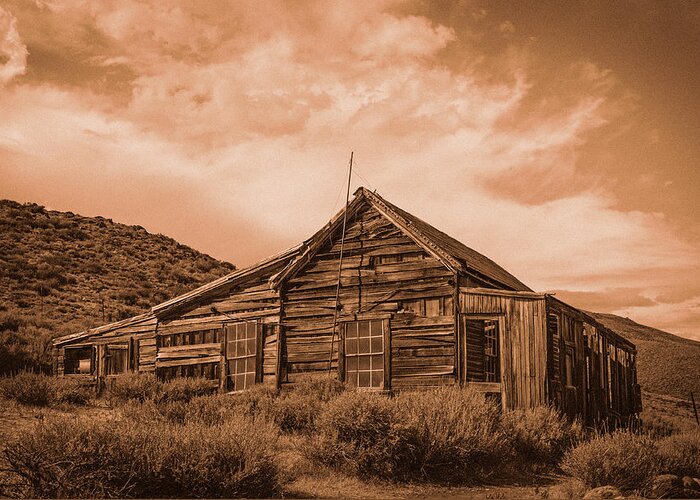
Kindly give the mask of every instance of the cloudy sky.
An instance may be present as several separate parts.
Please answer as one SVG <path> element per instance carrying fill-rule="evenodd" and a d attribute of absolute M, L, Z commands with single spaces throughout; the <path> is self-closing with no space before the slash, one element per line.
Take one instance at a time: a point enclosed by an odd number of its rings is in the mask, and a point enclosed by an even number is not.
<path fill-rule="evenodd" d="M 354 188 L 363 184 L 500 263 L 534 289 L 553 292 L 577 306 L 620 315 L 700 340 L 700 121 L 700 4 L 693 2 L 600 1 L 572 2 L 258 2 L 98 0 L 1 0 L 0 5 L 0 197 L 88 215 L 100 215 L 161 233 L 241 267 L 306 239 L 342 206 L 349 153 L 356 152 Z"/>

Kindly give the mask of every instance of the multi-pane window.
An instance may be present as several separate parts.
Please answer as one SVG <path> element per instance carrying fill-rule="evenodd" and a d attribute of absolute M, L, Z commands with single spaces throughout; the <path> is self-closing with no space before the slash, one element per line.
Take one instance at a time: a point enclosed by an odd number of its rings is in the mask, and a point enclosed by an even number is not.
<path fill-rule="evenodd" d="M 257 322 L 246 322 L 233 324 L 227 327 L 226 351 L 226 356 L 228 367 L 228 384 L 230 390 L 237 391 L 244 390 L 249 388 L 256 382 L 257 364 Z"/>
<path fill-rule="evenodd" d="M 367 388 L 384 388 L 384 360 L 385 350 L 384 337 L 386 324 L 383 320 L 364 320 L 345 323 L 344 341 L 345 355 L 345 366 L 346 382 L 354 387 Z"/>
<path fill-rule="evenodd" d="M 499 352 L 498 331 L 498 325 L 497 321 L 486 320 L 484 323 L 484 377 L 486 382 L 500 382 L 500 366 L 499 362 L 500 356 Z"/>
<path fill-rule="evenodd" d="M 65 348 L 64 357 L 64 374 L 94 374 L 94 350 L 92 346 L 86 346 L 84 347 L 79 347 Z"/>

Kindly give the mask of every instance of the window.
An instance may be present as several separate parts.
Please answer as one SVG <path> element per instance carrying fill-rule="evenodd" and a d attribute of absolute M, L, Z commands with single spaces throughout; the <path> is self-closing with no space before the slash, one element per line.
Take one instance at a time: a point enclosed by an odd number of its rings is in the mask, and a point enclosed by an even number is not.
<path fill-rule="evenodd" d="M 428 256 L 423 252 L 413 252 L 411 253 L 396 254 L 386 255 L 380 255 L 371 257 L 371 267 L 376 267 L 377 265 L 388 264 L 392 264 L 404 262 L 411 262 L 423 260 Z"/>
<path fill-rule="evenodd" d="M 500 375 L 498 331 L 498 322 L 487 320 L 484 323 L 484 373 L 486 382 L 496 382 L 500 381 Z"/>
<path fill-rule="evenodd" d="M 220 367 L 218 362 L 214 363 L 210 362 L 211 363 L 201 363 L 197 364 L 172 367 L 164 367 L 158 368 L 158 375 L 162 380 L 167 381 L 177 377 L 202 377 L 211 380 L 219 380 Z"/>
<path fill-rule="evenodd" d="M 480 319 L 463 314 L 460 315 L 461 355 L 460 380 L 464 382 L 501 382 L 500 353 L 499 326 L 498 320 L 492 319 Z"/>
<path fill-rule="evenodd" d="M 354 387 L 384 389 L 385 374 L 384 370 L 385 334 L 385 320 L 365 320 L 345 323 L 344 341 L 345 359 L 345 379 L 348 384 Z"/>
<path fill-rule="evenodd" d="M 92 346 L 87 346 L 85 347 L 79 347 L 65 348 L 64 355 L 64 374 L 94 374 L 94 369 L 95 365 L 94 360 L 94 351 Z"/>
<path fill-rule="evenodd" d="M 410 312 L 418 316 L 428 317 L 441 316 L 451 316 L 454 314 L 453 307 L 453 300 L 452 296 L 443 297 L 407 300 L 401 301 L 400 308 L 406 312 Z"/>
<path fill-rule="evenodd" d="M 106 360 L 105 371 L 106 375 L 115 375 L 125 373 L 128 369 L 129 355 L 129 350 L 127 345 L 111 345 L 106 347 L 106 353 L 105 362 Z"/>
<path fill-rule="evenodd" d="M 566 386 L 575 386 L 575 382 L 574 371 L 575 360 L 574 349 L 571 347 L 567 347 L 566 352 L 566 364 L 565 368 L 566 372 Z"/>
<path fill-rule="evenodd" d="M 229 390 L 238 391 L 244 390 L 249 388 L 256 383 L 257 376 L 258 356 L 258 351 L 257 346 L 258 342 L 257 327 L 257 322 L 246 322 L 229 325 L 226 330 L 226 352 L 228 383 Z"/>
<path fill-rule="evenodd" d="M 157 339 L 157 344 L 158 348 L 165 347 L 214 343 L 220 343 L 220 329 L 210 329 L 208 330 L 204 330 L 173 334 L 159 335 Z"/>

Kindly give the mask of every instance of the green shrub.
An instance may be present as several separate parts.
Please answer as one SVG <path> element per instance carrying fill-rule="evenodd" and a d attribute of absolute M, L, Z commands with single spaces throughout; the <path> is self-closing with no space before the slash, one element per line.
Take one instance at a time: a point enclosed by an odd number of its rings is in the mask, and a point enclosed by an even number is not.
<path fill-rule="evenodd" d="M 276 431 L 269 425 L 239 415 L 223 424 L 211 427 L 196 424 L 170 425 L 166 423 L 143 425 L 127 419 L 116 418 L 106 422 L 98 422 L 88 418 L 48 418 L 9 445 L 4 451 L 10 472 L 23 484 L 25 496 L 48 498 L 131 497 L 167 498 L 172 497 L 272 497 L 280 492 L 281 478 L 274 454 L 277 437 Z"/>
<path fill-rule="evenodd" d="M 162 390 L 160 397 L 160 401 L 180 401 L 187 402 L 196 397 L 211 394 L 217 390 L 216 382 L 211 380 L 200 377 L 178 377 L 166 382 L 162 386 Z"/>
<path fill-rule="evenodd" d="M 347 392 L 329 401 L 316 420 L 317 433 L 302 451 L 308 458 L 322 464 L 338 467 L 362 476 L 396 477 L 403 476 L 406 470 L 410 470 L 411 455 L 410 440 L 405 429 L 399 422 L 396 405 L 386 397 L 374 393 L 360 392 Z"/>
<path fill-rule="evenodd" d="M 585 436 L 583 428 L 578 421 L 572 423 L 555 408 L 548 406 L 540 406 L 530 409 L 506 412 L 502 419 L 504 432 L 508 435 L 514 450 L 519 456 L 520 460 L 534 465 L 543 463 L 549 465 L 558 463 L 566 452 L 572 447 L 583 440 Z"/>
<path fill-rule="evenodd" d="M 693 477 L 700 477 L 700 430 L 687 433 L 673 435 L 662 439 L 658 441 L 659 452 L 661 456 L 663 472 L 677 475 L 681 477 L 687 475 Z"/>
<path fill-rule="evenodd" d="M 414 470 L 405 472 L 440 482 L 471 481 L 489 476 L 494 470 L 500 469 L 508 458 L 508 440 L 500 426 L 500 410 L 496 404 L 473 390 L 447 387 L 426 392 L 401 394 L 396 400 L 398 413 L 404 423 L 411 441 Z"/>
<path fill-rule="evenodd" d="M 162 384 L 153 373 L 135 372 L 129 372 L 121 375 L 113 379 L 108 391 L 108 396 L 111 401 L 121 403 L 128 401 L 137 401 L 142 402 L 159 398 L 162 391 Z"/>
<path fill-rule="evenodd" d="M 565 456 L 561 465 L 563 471 L 591 488 L 607 485 L 612 485 L 624 490 L 644 490 L 659 471 L 661 461 L 655 441 L 648 436 L 619 431 L 611 434 L 597 436 L 587 442 L 581 444 L 569 451 Z"/>

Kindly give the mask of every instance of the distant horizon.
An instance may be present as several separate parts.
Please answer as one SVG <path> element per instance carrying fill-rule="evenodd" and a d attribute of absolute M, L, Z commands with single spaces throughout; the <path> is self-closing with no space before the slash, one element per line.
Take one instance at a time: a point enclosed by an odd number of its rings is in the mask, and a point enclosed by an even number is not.
<path fill-rule="evenodd" d="M 309 237 L 343 205 L 350 151 L 356 152 L 352 190 L 361 184 L 490 258 L 535 289 L 560 291 L 585 309 L 594 306 L 682 336 L 700 339 L 700 92 L 700 3 L 689 1 L 490 2 L 483 0 L 436 2 L 391 0 L 371 2 L 192 2 L 188 0 L 97 2 L 74 2 L 6 0 L 0 8 L 0 195 L 84 214 L 94 214 L 142 226 L 237 265 L 245 265 Z"/>

